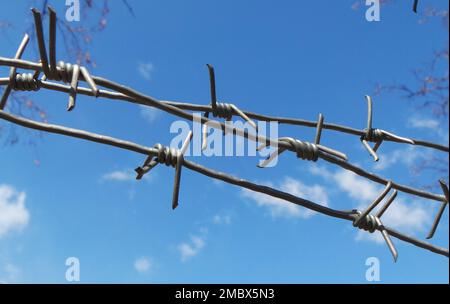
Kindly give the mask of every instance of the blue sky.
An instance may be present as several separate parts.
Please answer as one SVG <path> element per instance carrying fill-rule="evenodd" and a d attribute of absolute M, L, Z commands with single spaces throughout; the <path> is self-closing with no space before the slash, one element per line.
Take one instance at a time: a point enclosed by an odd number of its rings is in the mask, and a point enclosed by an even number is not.
<path fill-rule="evenodd" d="M 350 223 L 307 212 L 303 209 L 183 170 L 179 206 L 175 211 L 170 210 L 174 169 L 159 165 L 143 180 L 135 181 L 132 170 L 144 161 L 143 155 L 63 136 L 21 131 L 17 126 L 21 141 L 13 146 L 1 146 L 0 166 L 0 282 L 65 282 L 66 258 L 75 256 L 80 260 L 81 282 L 160 283 L 366 283 L 367 257 L 380 259 L 381 283 L 449 283 L 448 259 L 394 239 L 400 259 L 394 264 L 386 246 L 376 237 L 358 232 Z M 111 1 L 107 28 L 96 36 L 89 49 L 96 63 L 93 74 L 111 79 L 163 100 L 209 103 L 209 83 L 206 62 L 215 65 L 218 98 L 254 112 L 316 120 L 319 113 L 323 113 L 326 121 L 364 129 L 367 109 L 364 94 L 373 94 L 375 83 L 398 83 L 415 84 L 411 71 L 427 63 L 434 52 L 446 46 L 448 33 L 438 20 L 418 23 L 419 17 L 411 12 L 412 1 L 397 1 L 381 8 L 381 22 L 365 21 L 365 6 L 352 10 L 353 1 L 211 1 L 194 1 L 131 1 L 136 17 L 132 17 L 119 1 Z M 313 163 L 296 159 L 293 154 L 284 153 L 274 168 L 257 169 L 258 157 L 191 157 L 192 161 L 254 181 L 268 184 L 337 209 L 363 208 L 381 191 L 379 187 L 323 161 Z M 32 99 L 48 112 L 49 121 L 137 142 L 149 146 L 159 142 L 167 145 L 174 135 L 169 132 L 170 124 L 177 118 L 125 102 L 79 96 L 75 110 L 66 113 L 67 94 L 40 90 Z M 394 143 L 384 143 L 380 149 L 381 161 L 375 164 L 356 137 L 324 131 L 321 143 L 347 153 L 351 162 L 402 183 L 418 186 L 437 184 L 438 174 L 426 171 L 412 177 L 410 169 L 413 164 L 442 153 L 421 147 L 414 148 Z M 374 126 L 406 136 L 431 140 L 448 145 L 448 118 L 439 121 L 426 110 L 421 110 L 397 94 L 374 95 Z M 409 234 L 425 238 L 438 207 L 438 203 L 401 194 L 384 218 L 385 223 Z M 12 21 L 14 25 L 0 40 L 0 55 L 11 58 L 32 18 L 28 1 L 16 1 L 12 8 L 10 2 L 1 1 L 0 19 Z M 315 129 L 281 126 L 280 135 L 313 141 Z M 448 248 L 448 214 L 447 210 L 432 243 Z M 62 18 L 65 10 L 64 2 L 50 1 Z M 59 38 L 58 58 L 68 60 Z M 35 60 L 36 54 L 30 46 L 23 58 Z M 433 0 L 426 4 L 442 7 L 443 1 Z M 8 68 L 1 67 L 0 74 L 7 78 Z M 34 139 L 38 144 L 32 147 L 25 142 Z"/>

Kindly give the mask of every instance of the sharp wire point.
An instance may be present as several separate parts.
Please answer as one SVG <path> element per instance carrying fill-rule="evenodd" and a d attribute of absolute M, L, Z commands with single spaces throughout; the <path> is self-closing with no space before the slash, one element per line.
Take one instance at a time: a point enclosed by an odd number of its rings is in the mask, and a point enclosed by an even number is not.
<path fill-rule="evenodd" d="M 50 17 L 49 28 L 49 49 L 50 67 L 50 71 L 52 75 L 52 77 L 56 77 L 57 73 L 56 56 L 56 26 L 57 18 L 56 13 L 52 7 L 48 6 L 49 13 Z"/>
<path fill-rule="evenodd" d="M 317 124 L 316 133 L 314 142 L 316 145 L 320 144 L 322 128 L 323 128 L 324 116 L 320 112 Z"/>
<path fill-rule="evenodd" d="M 45 74 L 49 77 L 51 73 L 49 68 L 49 64 L 47 54 L 44 37 L 42 23 L 42 19 L 41 14 L 38 9 L 33 8 L 32 10 L 34 18 L 36 32 L 36 36 L 38 44 L 41 62 L 42 64 L 42 68 Z"/>
<path fill-rule="evenodd" d="M 386 202 L 380 209 L 376 215 L 376 217 L 381 218 L 382 216 L 392 203 L 394 201 L 398 194 L 398 191 L 396 190 L 394 190 L 393 193 Z"/>
<path fill-rule="evenodd" d="M 71 90 L 69 94 L 69 101 L 67 110 L 70 111 L 75 107 L 77 92 L 78 83 L 79 75 L 79 66 L 74 64 L 73 69 L 71 84 Z"/>
<path fill-rule="evenodd" d="M 392 181 L 389 181 L 380 195 L 366 208 L 355 222 L 355 226 L 356 226 L 368 215 L 369 215 L 372 210 L 381 202 L 391 189 L 392 187 Z"/>
<path fill-rule="evenodd" d="M 438 226 L 442 216 L 449 201 L 449 191 L 448 187 L 444 181 L 443 180 L 439 180 L 440 185 L 443 191 L 446 201 L 442 202 L 439 209 L 429 233 L 428 234 L 426 238 L 431 239 L 434 235 Z"/>
<path fill-rule="evenodd" d="M 397 262 L 398 256 L 398 252 L 395 247 L 389 235 L 381 221 L 378 217 L 375 217 L 375 221 L 376 221 L 380 231 L 391 253 L 395 262 Z"/>
<path fill-rule="evenodd" d="M 2 97 L 0 101 L 0 110 L 3 110 L 5 106 L 11 92 L 13 88 L 15 80 L 16 70 L 17 69 L 14 65 L 10 68 L 9 79 L 9 83 L 3 93 Z M 14 57 L 16 59 L 20 59 L 22 56 L 30 39 L 29 35 L 25 34 L 18 48 Z"/>

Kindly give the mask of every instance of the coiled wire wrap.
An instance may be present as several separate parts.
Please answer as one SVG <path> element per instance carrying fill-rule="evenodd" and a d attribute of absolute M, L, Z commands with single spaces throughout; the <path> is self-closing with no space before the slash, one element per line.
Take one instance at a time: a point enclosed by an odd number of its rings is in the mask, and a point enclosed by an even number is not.
<path fill-rule="evenodd" d="M 154 145 L 154 148 L 158 150 L 158 154 L 155 160 L 159 163 L 164 164 L 168 166 L 176 167 L 178 162 L 183 160 L 183 155 L 180 150 L 174 148 L 170 148 L 161 144 L 157 143 L 159 144 Z"/>
<path fill-rule="evenodd" d="M 362 136 L 362 139 L 364 139 L 371 142 L 379 142 L 384 140 L 385 139 L 385 135 L 381 129 L 371 128 L 373 129 L 366 129 L 368 128 L 364 129 L 365 133 L 366 134 Z"/>
<path fill-rule="evenodd" d="M 40 82 L 30 73 L 25 73 L 21 74 L 17 74 L 13 77 L 12 88 L 13 90 L 20 91 L 38 91 L 40 88 Z"/>
<path fill-rule="evenodd" d="M 305 160 L 314 161 L 314 162 L 318 160 L 319 154 L 319 149 L 317 145 L 312 143 L 306 142 L 301 141 L 293 138 L 280 138 L 279 141 L 283 141 L 289 143 L 295 151 L 297 157 L 302 159 Z"/>
<path fill-rule="evenodd" d="M 233 117 L 234 111 L 234 110 L 231 104 L 227 103 L 223 103 L 217 102 L 215 107 L 213 107 L 212 112 L 214 117 L 225 118 L 223 119 L 229 120 Z"/>
<path fill-rule="evenodd" d="M 192 132 L 190 132 L 188 138 L 183 145 L 182 149 L 177 149 L 168 147 L 158 143 L 154 147 L 157 151 L 156 157 L 150 155 L 144 162 L 143 166 L 136 168 L 135 170 L 137 174 L 136 179 L 141 179 L 145 173 L 149 171 L 158 164 L 164 164 L 167 166 L 171 166 L 175 168 L 174 188 L 173 192 L 172 203 L 172 209 L 175 209 L 178 205 L 179 190 L 180 186 L 181 172 L 183 165 L 184 158 L 183 154 L 185 150 L 187 145 L 192 137 Z"/>
<path fill-rule="evenodd" d="M 377 229 L 378 225 L 376 218 L 374 215 L 369 214 L 363 218 L 356 224 L 357 220 L 361 216 L 362 212 L 356 209 L 356 213 L 358 216 L 353 223 L 353 226 L 358 228 L 369 232 L 372 233 Z"/>
<path fill-rule="evenodd" d="M 57 64 L 56 74 L 51 75 L 51 79 L 53 80 L 62 81 L 66 83 L 70 83 L 72 79 L 74 67 L 72 64 L 63 62 L 64 61 L 59 61 Z"/>

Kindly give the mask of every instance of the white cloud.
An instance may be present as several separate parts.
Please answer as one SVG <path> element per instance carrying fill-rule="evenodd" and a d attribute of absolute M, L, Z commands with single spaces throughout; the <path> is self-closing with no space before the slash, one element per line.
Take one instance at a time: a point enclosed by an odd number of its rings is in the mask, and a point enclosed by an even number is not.
<path fill-rule="evenodd" d="M 310 210 L 289 202 L 260 193 L 251 191 L 244 188 L 241 193 L 243 197 L 249 198 L 255 202 L 259 206 L 266 207 L 273 218 L 274 217 L 297 218 L 308 218 L 315 214 L 316 212 Z M 299 181 L 289 177 L 286 177 L 280 185 L 280 189 L 293 195 L 308 199 L 328 207 L 328 197 L 324 188 L 319 185 L 306 185 Z M 268 186 L 272 186 L 269 182 Z"/>
<path fill-rule="evenodd" d="M 109 173 L 104 174 L 101 179 L 107 181 L 127 181 L 134 180 L 136 177 L 136 175 L 127 170 L 122 170 L 124 171 L 113 171 Z"/>
<path fill-rule="evenodd" d="M 228 215 L 214 215 L 212 219 L 212 221 L 213 223 L 218 225 L 222 224 L 226 224 L 227 225 L 231 223 L 231 217 Z"/>
<path fill-rule="evenodd" d="M 30 217 L 29 212 L 25 205 L 26 196 L 25 192 L 18 192 L 11 186 L 2 184 L 0 187 L 0 238 L 5 235 L 11 231 L 19 231 L 23 229 L 28 224 Z"/>
<path fill-rule="evenodd" d="M 398 149 L 386 154 L 379 154 L 380 158 L 379 161 L 374 164 L 374 169 L 379 170 L 384 170 L 394 165 L 398 164 L 402 164 L 409 167 L 413 165 L 419 161 L 419 160 L 428 158 L 432 155 L 430 150 L 427 151 L 421 150 L 413 146 L 409 146 L 404 149 Z"/>
<path fill-rule="evenodd" d="M 152 79 L 152 74 L 154 71 L 154 65 L 150 62 L 146 63 L 140 62 L 138 65 L 138 71 L 143 78 L 149 81 Z"/>
<path fill-rule="evenodd" d="M 103 175 L 102 176 L 100 180 L 103 181 L 112 181 L 123 182 L 132 181 L 136 180 L 136 174 L 133 170 L 129 169 L 126 169 L 122 170 L 118 170 L 112 171 Z M 142 179 L 149 180 L 150 180 L 152 175 L 150 174 L 145 174 Z M 134 196 L 134 193 L 130 193 L 129 192 L 130 196 Z"/>
<path fill-rule="evenodd" d="M 322 177 L 337 186 L 337 188 L 354 200 L 355 204 L 350 207 L 355 207 L 360 210 L 364 210 L 368 205 L 371 202 L 381 193 L 383 186 L 371 182 L 349 171 L 341 169 L 331 172 L 325 168 L 315 166 L 310 169 L 311 173 Z M 422 207 L 419 201 L 410 201 L 406 202 L 402 197 L 397 197 L 382 217 L 383 223 L 388 226 L 410 233 L 423 232 L 430 222 L 431 214 L 426 209 Z M 360 230 L 357 235 L 356 240 L 367 240 L 374 241 L 378 243 L 384 243 L 383 239 L 378 236 L 379 233 L 370 234 Z M 382 202 L 373 212 L 374 213 L 382 206 Z M 349 208 L 341 208 L 344 209 L 351 209 Z"/>
<path fill-rule="evenodd" d="M 157 118 L 158 117 L 160 112 L 155 108 L 147 106 L 141 105 L 140 106 L 140 113 L 143 118 L 149 123 L 153 123 Z"/>
<path fill-rule="evenodd" d="M 139 272 L 140 273 L 146 273 L 150 271 L 152 267 L 152 264 L 150 259 L 146 257 L 142 257 L 135 260 L 134 265 L 135 270 Z"/>
<path fill-rule="evenodd" d="M 402 198 L 397 198 L 385 213 L 382 218 L 383 224 L 390 227 L 401 230 L 409 234 L 413 234 L 424 231 L 429 225 L 431 221 L 431 214 L 416 202 L 411 202 L 405 203 Z M 359 229 L 355 240 L 362 241 L 372 241 L 380 244 L 384 244 L 384 240 L 380 233 L 368 233 Z M 361 210 L 367 207 L 366 205 L 362 205 L 357 208 Z M 376 213 L 380 206 L 378 206 L 372 213 Z"/>
<path fill-rule="evenodd" d="M 197 255 L 200 251 L 205 245 L 205 239 L 199 236 L 191 236 L 191 238 L 190 242 L 184 242 L 180 244 L 177 248 L 179 252 L 181 257 L 181 261 L 183 261 L 184 262 Z"/>
<path fill-rule="evenodd" d="M 11 263 L 6 263 L 0 270 L 4 270 L 0 272 L 2 275 L 0 279 L 0 284 L 5 284 L 14 283 L 18 281 L 21 275 L 21 270 L 15 265 Z"/>
<path fill-rule="evenodd" d="M 415 117 L 413 117 L 409 119 L 408 123 L 410 127 L 417 128 L 434 129 L 438 128 L 440 124 L 438 120 L 433 119 L 421 118 Z"/>
<path fill-rule="evenodd" d="M 448 123 L 444 123 L 439 121 L 440 120 L 429 118 L 413 117 L 409 119 L 408 124 L 409 127 L 420 129 L 426 129 L 430 131 L 446 142 L 448 145 L 449 138 L 448 127 Z"/>

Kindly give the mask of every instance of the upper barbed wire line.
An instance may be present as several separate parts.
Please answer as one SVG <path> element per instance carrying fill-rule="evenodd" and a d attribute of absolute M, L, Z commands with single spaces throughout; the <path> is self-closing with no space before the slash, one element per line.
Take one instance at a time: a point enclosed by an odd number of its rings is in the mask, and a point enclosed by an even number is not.
<path fill-rule="evenodd" d="M 96 84 L 122 93 L 134 99 L 143 101 L 146 105 L 155 107 L 168 113 L 192 121 L 197 118 L 192 114 L 184 111 L 174 106 L 160 102 L 159 100 L 141 93 L 121 84 L 96 76 L 92 76 L 92 78 Z M 290 144 L 266 137 L 259 134 L 253 134 L 245 130 L 232 127 L 232 131 L 238 135 L 257 142 L 267 143 L 272 146 L 279 146 L 296 153 L 294 148 Z M 202 124 L 207 124 L 212 127 L 223 130 L 223 129 L 227 128 L 225 124 L 205 117 L 198 117 L 198 118 Z M 42 70 L 42 64 L 38 63 L 22 61 L 24 63 L 31 69 L 38 70 Z M 319 151 L 319 157 L 323 159 L 327 152 Z M 344 153 L 340 153 L 339 157 L 347 158 Z M 3 61 L 3 58 L 0 58 L 0 65 Z M 69 92 L 74 91 L 71 86 Z"/>
<path fill-rule="evenodd" d="M 223 172 L 217 171 L 188 160 L 183 159 L 182 162 L 168 163 L 175 166 L 182 166 L 206 176 L 220 180 L 253 191 L 269 195 L 295 204 L 328 216 L 354 222 L 361 219 L 362 212 L 356 209 L 349 211 L 333 209 L 280 190 L 267 186 L 254 183 L 241 178 L 238 178 Z M 131 142 L 85 131 L 46 123 L 39 122 L 13 115 L 0 110 L 0 118 L 28 128 L 74 137 L 112 146 L 128 150 L 150 156 L 158 157 L 161 153 L 160 149 L 147 147 Z M 378 230 L 387 238 L 387 234 L 401 240 L 416 246 L 444 256 L 449 257 L 449 250 L 423 241 L 419 239 L 401 233 L 389 227 L 383 226 L 379 220 L 380 214 L 377 217 L 368 214 L 358 228 L 371 232 Z M 175 177 L 173 203 L 177 202 L 178 198 L 179 179 L 180 169 Z M 172 155 L 182 155 L 187 146 L 187 142 L 191 139 L 192 132 L 184 142 L 182 149 Z M 387 240 L 390 250 L 393 245 Z M 172 204 L 172 208 L 177 206 Z M 159 161 L 166 161 L 162 159 Z"/>
<path fill-rule="evenodd" d="M 262 121 L 276 121 L 280 124 L 296 125 L 306 127 L 317 128 L 318 122 L 309 120 L 300 119 L 265 115 L 248 111 L 242 110 L 245 115 L 252 119 L 256 119 Z M 161 103 L 176 107 L 182 110 L 186 110 L 204 112 L 212 112 L 212 106 L 208 105 L 166 100 L 159 100 Z M 41 71 L 42 68 L 41 64 L 25 60 L 0 57 L 0 65 L 5 66 L 13 66 L 25 69 L 30 69 L 36 71 Z M 324 122 L 321 128 L 358 136 L 364 136 L 368 133 L 366 129 L 358 129 L 334 123 L 326 123 Z M 449 153 L 450 149 L 449 146 L 439 144 L 419 139 L 409 138 L 417 146 L 421 146 L 431 148 L 440 151 Z M 123 93 L 113 93 L 102 90 L 102 97 L 113 99 L 118 99 L 155 107 L 154 105 L 144 102 L 140 102 Z M 396 138 L 397 136 L 390 132 L 384 131 L 385 135 L 384 141 L 403 143 L 405 142 Z M 110 82 L 97 76 L 91 76 L 97 85 L 101 85 L 98 80 L 103 80 L 103 84 Z M 5 78 L 0 78 L 0 84 L 7 84 L 9 80 Z M 79 92 L 82 94 L 93 96 L 100 97 L 100 92 L 96 95 Z M 79 80 L 85 81 L 84 77 Z M 108 87 L 114 91 L 116 89 Z"/>

